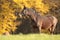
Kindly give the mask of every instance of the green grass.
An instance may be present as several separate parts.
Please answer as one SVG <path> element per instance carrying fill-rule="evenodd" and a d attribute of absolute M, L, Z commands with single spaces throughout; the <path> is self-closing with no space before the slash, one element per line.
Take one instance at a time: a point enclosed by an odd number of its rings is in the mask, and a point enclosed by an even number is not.
<path fill-rule="evenodd" d="M 0 40 L 60 40 L 60 35 L 55 35 L 43 34 L 28 34 L 26 35 L 20 34 L 18 35 L 7 35 L 9 36 L 0 35 Z"/>

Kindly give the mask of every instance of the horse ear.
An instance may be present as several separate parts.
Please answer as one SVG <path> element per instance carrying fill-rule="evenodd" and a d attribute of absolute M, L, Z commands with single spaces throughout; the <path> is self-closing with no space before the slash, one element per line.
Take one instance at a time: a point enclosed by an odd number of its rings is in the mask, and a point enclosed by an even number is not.
<path fill-rule="evenodd" d="M 27 12 L 25 10 L 28 8 L 24 6 L 24 7 L 21 12 L 22 14 L 23 12 L 23 14 Z"/>
<path fill-rule="evenodd" d="M 24 10 L 28 8 L 24 6 Z"/>

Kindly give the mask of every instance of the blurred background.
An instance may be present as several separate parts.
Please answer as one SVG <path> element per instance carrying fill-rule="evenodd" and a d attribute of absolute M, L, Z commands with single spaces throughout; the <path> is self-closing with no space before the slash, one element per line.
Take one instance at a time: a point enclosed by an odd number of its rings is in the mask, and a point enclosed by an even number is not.
<path fill-rule="evenodd" d="M 21 14 L 24 9 L 23 10 L 24 6 L 28 8 L 32 8 L 36 10 L 36 12 L 40 13 L 43 17 L 44 16 L 48 14 L 54 15 L 54 16 L 58 18 L 58 23 L 56 28 L 54 32 L 57 34 L 59 34 L 60 32 L 60 26 L 59 28 L 60 24 L 60 0 L 0 0 L 0 34 L 3 34 L 7 32 L 11 34 L 17 34 L 21 33 L 25 34 L 32 33 L 39 33 L 39 31 L 36 24 L 29 16 L 25 15 L 21 15 Z"/>

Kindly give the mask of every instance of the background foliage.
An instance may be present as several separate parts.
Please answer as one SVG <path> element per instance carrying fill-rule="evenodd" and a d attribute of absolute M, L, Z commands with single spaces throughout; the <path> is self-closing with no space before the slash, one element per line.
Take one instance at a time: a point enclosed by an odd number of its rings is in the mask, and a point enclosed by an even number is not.
<path fill-rule="evenodd" d="M 60 17 L 60 5 L 59 4 L 60 4 L 60 0 L 0 0 L 0 34 L 2 34 L 8 31 L 8 32 L 11 32 L 11 31 L 14 32 L 17 29 L 20 28 L 22 23 L 25 23 L 23 26 L 23 27 L 26 26 L 28 27 L 29 25 L 33 25 L 31 24 L 31 19 L 29 17 L 23 16 L 22 18 L 21 15 L 18 14 L 21 13 L 22 10 L 23 10 L 24 6 L 28 8 L 34 8 L 36 11 L 39 12 L 41 15 L 51 14 L 57 17 L 59 21 L 59 23 L 58 23 L 58 28 L 57 29 L 59 30 L 59 25 L 60 25 L 60 18 L 59 18 Z M 26 25 L 26 21 L 28 21 L 27 23 L 27 25 Z M 57 31 L 57 32 L 60 32 L 60 31 Z M 22 30 L 21 28 L 20 31 Z M 18 27 L 17 25 L 19 25 Z M 24 29 L 23 30 L 24 31 Z M 16 19 L 17 19 L 17 20 Z M 30 22 L 29 21 L 30 21 Z M 29 22 L 29 23 L 28 22 Z M 31 28 L 31 27 L 30 27 Z M 26 30 L 26 29 L 25 30 Z"/>

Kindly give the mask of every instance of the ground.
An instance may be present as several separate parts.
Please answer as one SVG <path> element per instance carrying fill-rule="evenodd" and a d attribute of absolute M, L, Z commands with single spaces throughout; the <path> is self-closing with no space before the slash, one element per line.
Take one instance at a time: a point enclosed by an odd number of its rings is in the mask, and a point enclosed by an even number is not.
<path fill-rule="evenodd" d="M 53 35 L 49 34 L 45 34 L 41 33 L 43 34 L 25 34 L 27 35 L 23 34 L 15 35 L 10 35 L 6 36 L 4 35 L 0 35 L 0 40 L 60 40 L 60 34 Z"/>

